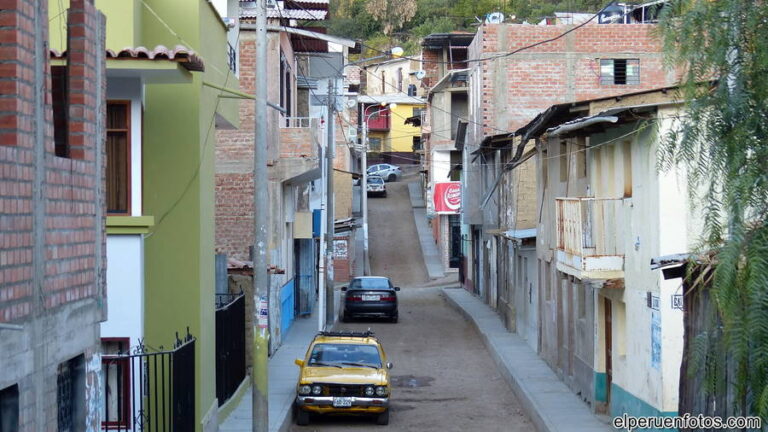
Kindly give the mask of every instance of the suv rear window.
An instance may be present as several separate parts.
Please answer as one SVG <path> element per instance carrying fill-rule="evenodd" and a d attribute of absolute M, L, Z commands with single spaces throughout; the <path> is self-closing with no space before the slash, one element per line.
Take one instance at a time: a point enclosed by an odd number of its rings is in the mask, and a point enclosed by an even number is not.
<path fill-rule="evenodd" d="M 371 279 L 353 279 L 349 286 L 349 290 L 389 290 L 392 288 L 391 284 L 388 279 L 380 278 L 373 278 Z"/>

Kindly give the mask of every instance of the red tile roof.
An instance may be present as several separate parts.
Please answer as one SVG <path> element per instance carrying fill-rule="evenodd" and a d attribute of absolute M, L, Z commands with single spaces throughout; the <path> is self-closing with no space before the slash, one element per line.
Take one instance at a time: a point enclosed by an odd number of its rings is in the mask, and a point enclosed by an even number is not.
<path fill-rule="evenodd" d="M 195 52 L 183 46 L 179 45 L 171 49 L 159 44 L 152 50 L 142 46 L 138 47 L 127 47 L 117 52 L 110 49 L 106 49 L 106 55 L 108 59 L 127 59 L 150 60 L 165 60 L 178 62 L 185 68 L 191 71 L 204 71 L 204 61 Z M 66 57 L 66 51 L 60 52 L 51 48 L 50 52 L 51 58 L 61 59 Z"/>

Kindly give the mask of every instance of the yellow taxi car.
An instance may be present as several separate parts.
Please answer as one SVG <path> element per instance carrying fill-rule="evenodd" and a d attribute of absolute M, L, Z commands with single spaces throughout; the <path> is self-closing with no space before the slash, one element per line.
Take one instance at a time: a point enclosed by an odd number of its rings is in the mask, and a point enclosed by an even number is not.
<path fill-rule="evenodd" d="M 390 388 L 389 371 L 392 367 L 392 363 L 387 363 L 384 351 L 372 332 L 320 332 L 311 343 L 304 359 L 294 360 L 300 369 L 295 406 L 296 423 L 300 425 L 308 425 L 311 414 L 342 414 L 375 415 L 378 424 L 385 425 L 389 423 L 389 408 Z"/>

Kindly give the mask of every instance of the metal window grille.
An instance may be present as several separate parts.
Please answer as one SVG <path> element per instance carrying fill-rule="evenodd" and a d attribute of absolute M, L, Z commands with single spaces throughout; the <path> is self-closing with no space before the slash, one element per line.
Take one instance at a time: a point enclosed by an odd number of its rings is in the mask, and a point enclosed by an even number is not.
<path fill-rule="evenodd" d="M 57 423 L 59 432 L 68 432 L 77 430 L 76 425 L 85 421 L 84 409 L 85 403 L 85 391 L 84 358 L 83 354 L 71 359 L 60 364 L 58 368 L 57 381 Z"/>
<path fill-rule="evenodd" d="M 381 138 L 369 138 L 369 151 L 376 152 L 380 152 L 381 150 Z"/>
<path fill-rule="evenodd" d="M 600 59 L 600 85 L 640 85 L 640 72 L 639 59 Z"/>

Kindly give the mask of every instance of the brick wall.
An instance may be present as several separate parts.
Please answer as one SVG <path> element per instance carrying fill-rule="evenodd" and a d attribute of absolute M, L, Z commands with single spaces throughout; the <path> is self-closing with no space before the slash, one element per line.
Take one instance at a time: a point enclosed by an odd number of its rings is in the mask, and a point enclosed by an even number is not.
<path fill-rule="evenodd" d="M 35 68 L 34 1 L 8 1 L 12 7 L 0 10 L 0 86 L 3 90 L 0 99 L 0 203 L 0 322 L 13 321 L 24 317 L 32 312 L 32 296 L 35 208 L 33 193 L 36 171 L 42 171 L 42 214 L 38 215 L 43 231 L 44 262 L 40 268 L 44 270 L 43 296 L 45 307 L 50 308 L 81 299 L 103 295 L 103 268 L 97 268 L 97 251 L 101 254 L 100 261 L 105 262 L 103 180 L 104 172 L 103 119 L 104 101 L 95 99 L 105 94 L 104 58 L 92 55 L 99 43 L 95 35 L 104 33 L 102 17 L 88 0 L 73 1 L 70 12 L 68 67 L 69 109 L 68 123 L 70 158 L 54 156 L 51 86 L 47 55 L 44 61 L 44 122 L 36 131 L 35 108 Z M 42 134 L 44 155 L 36 155 L 36 134 Z M 96 151 L 102 151 L 101 165 L 96 165 Z M 97 210 L 101 210 L 102 218 L 97 218 Z"/>
<path fill-rule="evenodd" d="M 553 104 L 640 91 L 674 84 L 676 76 L 665 71 L 662 59 L 661 43 L 654 33 L 655 25 L 643 24 L 589 24 L 559 39 L 510 56 L 481 63 L 482 96 L 481 102 L 483 130 L 483 135 L 491 135 L 523 126 L 540 112 Z M 570 28 L 564 25 L 542 26 L 502 24 L 481 26 L 470 48 L 470 58 L 476 58 L 510 52 L 543 40 L 554 38 Z M 636 58 L 640 60 L 640 85 L 600 85 L 599 62 L 600 58 Z"/>
<path fill-rule="evenodd" d="M 254 134 L 254 100 L 248 99 L 240 102 L 239 112 L 240 126 L 237 130 L 217 130 L 215 188 L 216 207 L 215 212 L 215 243 L 217 252 L 242 260 L 248 259 L 248 251 L 253 242 L 253 182 L 252 178 Z M 268 107 L 267 133 L 269 161 L 269 177 L 277 191 L 272 194 L 282 193 L 282 188 L 277 185 L 313 165 L 317 166 L 318 144 L 325 131 L 316 119 L 309 125 L 303 120 L 288 127 L 275 120 L 278 112 Z M 254 95 L 256 79 L 262 79 L 255 76 L 255 31 L 242 31 L 240 37 L 240 91 Z M 291 41 L 283 34 L 270 33 L 268 45 L 268 76 L 269 100 L 279 100 L 277 69 L 279 71 L 278 54 L 281 47 L 290 60 L 294 57 L 288 45 Z M 346 155 L 337 143 L 343 143 L 343 132 L 336 118 L 337 158 L 333 164 L 342 169 L 348 169 L 348 161 L 344 159 Z M 277 245 L 284 232 L 285 224 L 275 213 L 270 225 L 270 231 L 275 239 L 270 243 Z"/>
<path fill-rule="evenodd" d="M 59 105 L 65 114 L 56 127 L 66 126 L 67 133 L 60 134 L 65 157 L 56 156 L 54 141 L 53 103 L 48 46 L 48 2 L 33 0 L 3 0 L 0 4 L 0 322 L 14 322 L 23 325 L 19 331 L 4 331 L 0 339 L 1 389 L 14 384 L 20 387 L 20 431 L 57 430 L 56 382 L 59 363 L 84 354 L 85 400 L 80 401 L 86 408 L 84 427 L 91 431 L 100 428 L 100 357 L 99 322 L 106 319 L 105 280 L 106 251 L 104 186 L 105 164 L 104 144 L 106 79 L 104 48 L 105 19 L 90 0 L 71 0 L 67 16 L 67 96 Z"/>
<path fill-rule="evenodd" d="M 422 79 L 421 84 L 423 88 L 427 89 L 437 83 L 441 77 L 440 74 L 440 63 L 436 62 L 441 59 L 442 50 L 422 50 L 422 68 L 425 72 L 425 77 Z"/>

